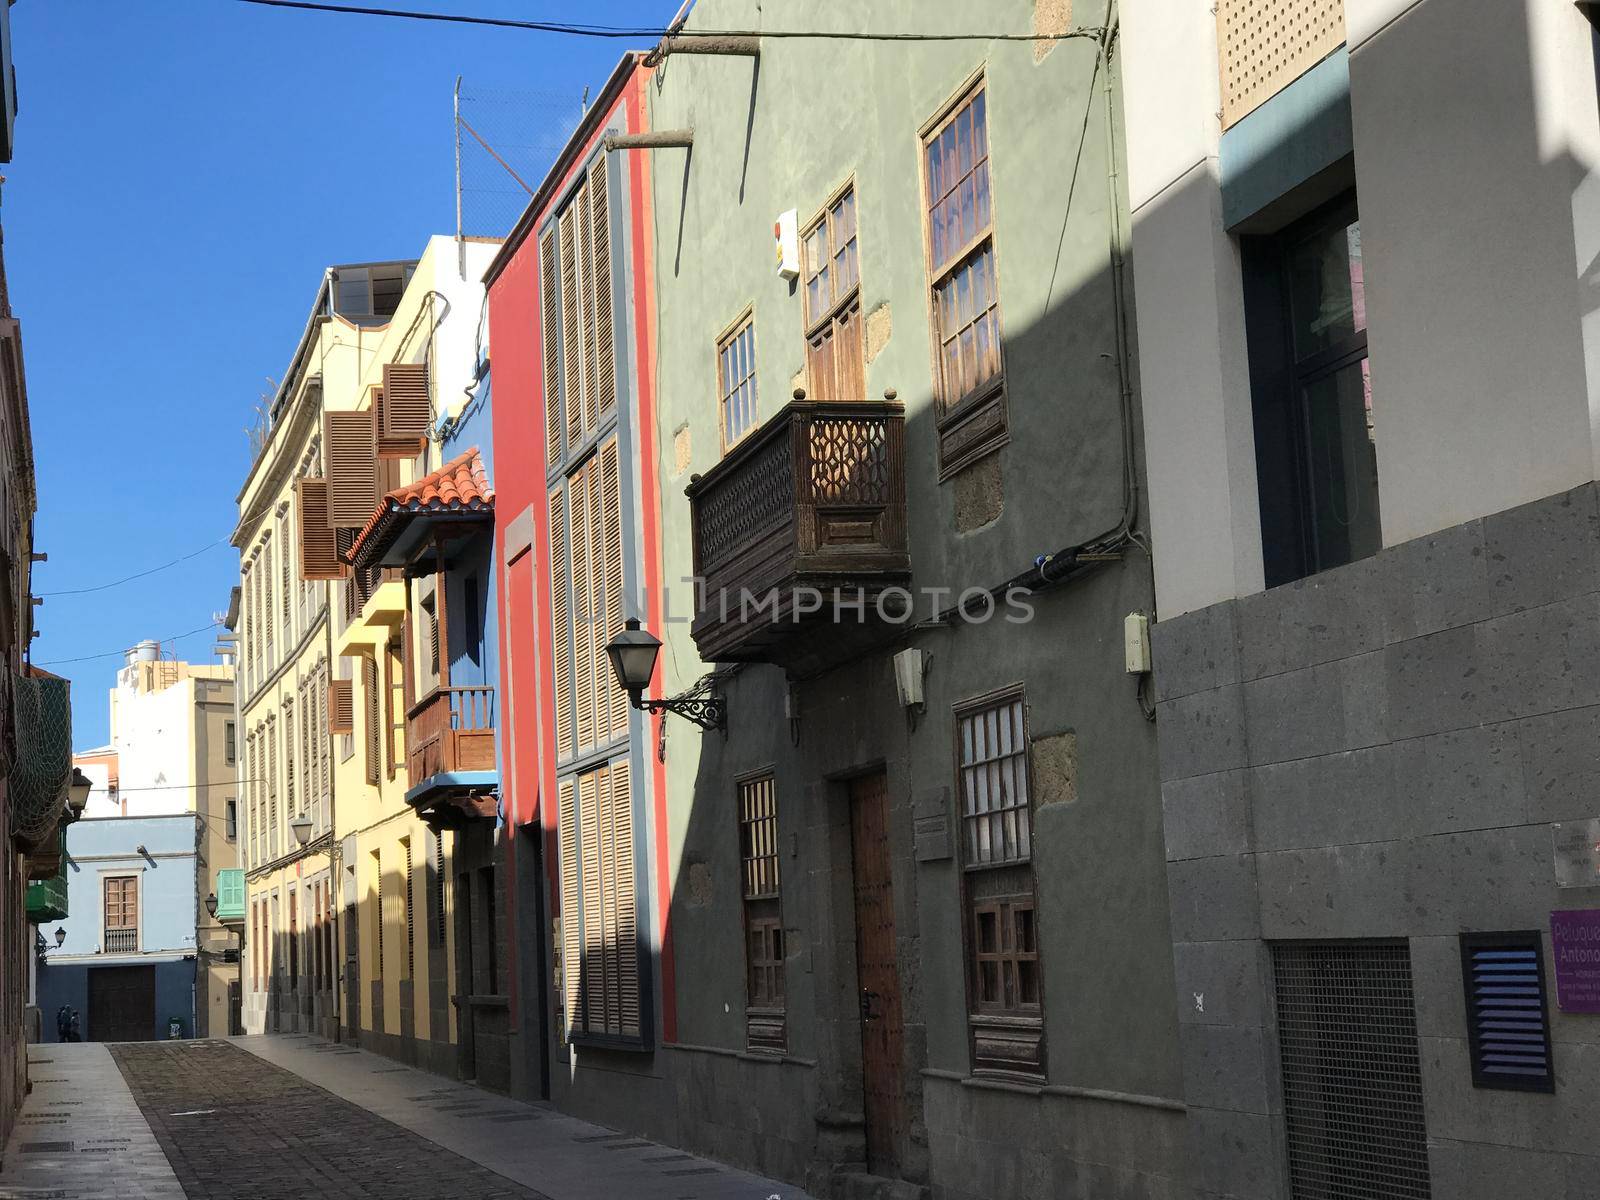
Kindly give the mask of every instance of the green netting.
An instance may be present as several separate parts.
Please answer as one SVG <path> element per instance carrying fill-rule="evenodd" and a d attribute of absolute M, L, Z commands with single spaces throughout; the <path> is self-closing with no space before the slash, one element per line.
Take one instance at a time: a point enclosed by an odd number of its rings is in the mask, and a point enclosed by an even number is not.
<path fill-rule="evenodd" d="M 28 844 L 39 844 L 53 832 L 65 812 L 72 769 L 70 689 L 69 680 L 53 677 L 18 676 L 14 682 L 14 709 L 16 717 L 16 756 L 9 782 L 11 835 Z"/>

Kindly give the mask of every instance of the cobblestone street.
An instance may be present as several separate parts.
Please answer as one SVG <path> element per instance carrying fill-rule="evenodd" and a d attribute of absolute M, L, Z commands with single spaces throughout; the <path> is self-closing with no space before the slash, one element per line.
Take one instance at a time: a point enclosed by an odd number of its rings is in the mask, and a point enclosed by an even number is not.
<path fill-rule="evenodd" d="M 0 1166 L 0 1200 L 317 1200 L 334 1195 L 389 1200 L 702 1200 L 806 1200 L 805 1193 L 649 1142 L 399 1065 L 378 1056 L 318 1039 L 285 1036 L 222 1040 L 34 1046 L 30 1065 L 35 1084 Z"/>

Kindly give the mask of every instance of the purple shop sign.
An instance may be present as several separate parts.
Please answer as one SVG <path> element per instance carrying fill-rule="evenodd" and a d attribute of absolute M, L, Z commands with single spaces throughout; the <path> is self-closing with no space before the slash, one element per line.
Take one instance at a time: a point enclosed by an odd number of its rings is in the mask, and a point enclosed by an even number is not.
<path fill-rule="evenodd" d="M 1569 1013 L 1600 1013 L 1600 910 L 1565 910 L 1551 912 L 1551 926 L 1558 1004 L 1561 1011 Z"/>

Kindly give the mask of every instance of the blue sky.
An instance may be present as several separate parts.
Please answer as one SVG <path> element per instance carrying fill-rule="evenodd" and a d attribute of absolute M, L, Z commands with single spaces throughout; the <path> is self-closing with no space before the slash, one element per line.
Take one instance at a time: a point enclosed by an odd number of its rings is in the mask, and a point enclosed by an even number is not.
<path fill-rule="evenodd" d="M 183 556 L 230 534 L 248 458 L 245 428 L 260 397 L 284 370 L 325 264 L 414 256 L 429 234 L 454 231 L 452 88 L 535 92 L 525 107 L 532 124 L 552 101 L 603 83 L 627 43 L 515 31 L 277 10 L 221 0 L 19 0 L 11 14 L 20 103 L 13 162 L 2 168 L 6 268 L 14 312 L 21 319 L 40 497 L 35 544 L 50 557 L 34 571 L 36 594 L 95 585 Z M 195 629 L 226 605 L 238 557 L 225 541 L 176 568 L 103 592 L 45 599 L 33 659 L 74 680 L 74 744 L 88 748 L 106 738 L 106 698 L 119 658 L 61 662 Z M 659 27 L 672 17 L 677 1 L 543 3 L 527 0 L 409 1 L 384 5 L 511 17 Z M 504 135 L 524 106 L 513 98 L 482 113 Z M 211 662 L 212 637 L 204 633 L 178 643 L 179 657 Z"/>

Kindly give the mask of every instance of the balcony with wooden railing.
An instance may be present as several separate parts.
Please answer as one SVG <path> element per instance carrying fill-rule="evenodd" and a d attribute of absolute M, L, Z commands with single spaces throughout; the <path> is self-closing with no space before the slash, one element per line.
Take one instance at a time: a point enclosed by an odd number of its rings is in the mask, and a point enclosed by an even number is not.
<path fill-rule="evenodd" d="M 804 672 L 848 652 L 881 624 L 876 602 L 885 589 L 905 586 L 911 578 L 906 535 L 903 410 L 889 392 L 883 401 L 810 402 L 797 390 L 795 399 L 685 489 L 691 504 L 694 574 L 703 581 L 690 633 L 706 661 L 768 662 Z M 831 631 L 827 638 L 816 637 L 824 625 Z"/>
<path fill-rule="evenodd" d="M 407 764 L 410 779 L 415 786 L 436 776 L 466 772 L 486 772 L 495 770 L 495 690 L 486 686 L 442 686 L 432 690 L 408 709 L 406 727 Z"/>

